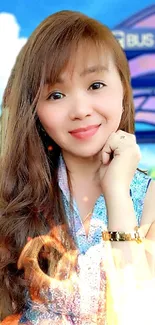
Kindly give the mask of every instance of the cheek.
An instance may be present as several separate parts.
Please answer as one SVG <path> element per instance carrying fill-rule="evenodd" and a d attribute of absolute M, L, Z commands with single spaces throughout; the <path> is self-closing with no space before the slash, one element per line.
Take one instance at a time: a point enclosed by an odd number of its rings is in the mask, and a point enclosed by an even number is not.
<path fill-rule="evenodd" d="M 119 120 L 121 117 L 123 109 L 123 98 L 122 93 L 120 93 L 116 91 L 112 91 L 110 92 L 100 100 L 100 106 L 98 106 L 98 112 L 107 120 Z"/>
<path fill-rule="evenodd" d="M 38 116 L 43 126 L 47 131 L 52 130 L 54 131 L 60 128 L 64 122 L 63 123 L 63 118 L 62 114 L 59 113 L 58 110 L 56 111 L 49 109 L 43 108 L 42 106 L 42 110 L 38 109 Z"/>
<path fill-rule="evenodd" d="M 59 145 L 60 145 L 59 141 L 62 137 L 61 130 L 62 132 L 64 124 L 61 120 L 57 114 L 50 114 L 50 116 L 47 115 L 47 116 L 40 117 L 40 120 L 44 128 L 49 136 Z"/>
<path fill-rule="evenodd" d="M 116 121 L 121 119 L 122 114 L 123 110 L 122 103 L 120 102 L 116 103 L 116 101 L 111 101 L 111 105 L 108 106 L 104 105 L 98 109 L 98 112 L 101 116 L 102 114 L 103 119 L 108 122 L 109 121 Z"/>

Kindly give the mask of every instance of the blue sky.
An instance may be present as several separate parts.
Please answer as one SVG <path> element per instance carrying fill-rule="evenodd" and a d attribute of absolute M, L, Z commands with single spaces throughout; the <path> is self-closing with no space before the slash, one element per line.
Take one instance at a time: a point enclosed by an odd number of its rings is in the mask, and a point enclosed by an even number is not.
<path fill-rule="evenodd" d="M 64 9 L 67 9 L 81 11 L 95 18 L 100 20 L 112 29 L 115 26 L 123 20 L 129 17 L 140 10 L 145 8 L 154 4 L 153 0 L 137 0 L 133 1 L 121 0 L 84 0 L 86 1 L 78 0 L 62 0 L 58 1 L 44 0 L 15 0 L 17 1 L 9 0 L 0 0 L 0 12 L 6 12 L 14 14 L 21 28 L 20 31 L 20 36 L 28 37 L 38 24 L 46 17 L 54 12 Z"/>

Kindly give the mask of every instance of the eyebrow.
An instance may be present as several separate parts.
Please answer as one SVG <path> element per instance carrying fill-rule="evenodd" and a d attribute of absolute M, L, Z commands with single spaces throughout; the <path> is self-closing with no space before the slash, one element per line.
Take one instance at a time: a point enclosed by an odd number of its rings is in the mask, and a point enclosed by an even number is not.
<path fill-rule="evenodd" d="M 106 72 L 110 70 L 107 69 L 109 68 L 103 65 L 94 65 L 96 66 L 89 67 L 85 69 L 81 72 L 80 76 L 86 76 L 87 74 L 96 73 L 94 72 L 100 73 L 106 71 Z"/>
<path fill-rule="evenodd" d="M 96 65 L 94 66 L 93 66 L 86 68 L 80 73 L 80 77 L 83 77 L 89 74 L 96 73 L 94 72 L 98 73 L 105 72 L 105 71 L 107 72 L 109 71 L 108 67 L 107 67 L 103 65 Z M 59 76 L 56 81 L 56 83 L 62 84 L 66 82 L 65 81 L 61 76 Z"/>

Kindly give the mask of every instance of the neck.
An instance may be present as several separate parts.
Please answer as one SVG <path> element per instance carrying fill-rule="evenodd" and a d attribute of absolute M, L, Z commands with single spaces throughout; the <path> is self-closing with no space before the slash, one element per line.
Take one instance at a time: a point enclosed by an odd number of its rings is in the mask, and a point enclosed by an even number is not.
<path fill-rule="evenodd" d="M 70 176 L 71 180 L 76 181 L 87 180 L 88 183 L 91 183 L 90 182 L 95 184 L 98 185 L 99 183 L 98 171 L 100 166 L 100 160 L 99 155 L 97 155 L 90 157 L 87 158 L 79 157 L 69 154 L 71 153 L 65 152 L 63 150 L 62 154 Z"/>

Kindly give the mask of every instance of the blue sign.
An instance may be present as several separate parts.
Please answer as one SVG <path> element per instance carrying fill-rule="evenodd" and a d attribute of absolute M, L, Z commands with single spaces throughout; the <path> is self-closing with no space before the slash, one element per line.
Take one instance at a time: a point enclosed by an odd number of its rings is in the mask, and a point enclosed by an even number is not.
<path fill-rule="evenodd" d="M 127 30 L 129 29 L 120 29 L 114 30 L 112 31 L 114 35 L 120 43 L 120 44 L 125 51 L 152 51 L 150 52 L 155 51 L 155 29 L 151 29 L 134 28 L 134 29 Z"/>

